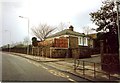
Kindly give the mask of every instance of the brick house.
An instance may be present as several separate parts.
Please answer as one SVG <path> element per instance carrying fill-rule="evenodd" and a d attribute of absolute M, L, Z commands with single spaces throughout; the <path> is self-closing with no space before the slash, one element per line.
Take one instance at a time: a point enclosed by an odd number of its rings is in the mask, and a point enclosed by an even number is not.
<path fill-rule="evenodd" d="M 57 33 L 47 37 L 44 41 L 38 43 L 38 45 L 44 45 L 44 46 L 48 45 L 52 47 L 69 48 L 77 48 L 79 46 L 87 46 L 94 45 L 92 43 L 92 39 L 84 34 L 83 33 L 75 32 L 73 29 L 75 28 L 72 26 L 70 26 L 69 29 L 66 29 L 61 31 Z M 90 45 L 89 43 L 90 41 Z"/>
<path fill-rule="evenodd" d="M 79 47 L 89 47 L 93 45 L 92 42 L 93 44 L 93 40 L 89 37 L 82 33 L 76 32 L 74 31 L 74 27 L 72 26 L 70 26 L 69 29 L 66 29 L 52 35 L 46 38 L 45 40 L 38 43 L 38 46 L 50 46 L 50 53 L 49 57 L 74 57 L 74 55 L 79 55 L 79 54 L 78 52 L 80 52 L 75 50 L 77 49 L 78 50 Z M 74 51 L 70 50 L 70 51 L 67 49 L 75 49 Z M 76 53 L 77 51 L 77 54 L 74 53 Z"/>

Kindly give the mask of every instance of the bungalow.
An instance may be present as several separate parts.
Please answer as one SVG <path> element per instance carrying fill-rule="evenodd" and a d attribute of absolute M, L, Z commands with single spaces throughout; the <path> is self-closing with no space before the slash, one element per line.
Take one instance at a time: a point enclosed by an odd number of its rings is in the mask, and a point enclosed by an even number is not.
<path fill-rule="evenodd" d="M 80 46 L 91 46 L 92 44 L 92 43 L 90 44 L 88 43 L 93 41 L 90 39 L 91 38 L 87 36 L 83 33 L 75 32 L 73 29 L 75 28 L 72 26 L 70 26 L 69 29 L 66 29 L 59 32 L 50 36 L 49 36 L 44 40 L 46 41 L 39 42 L 38 45 L 39 47 L 40 45 L 47 46 L 45 45 L 53 47 L 66 48 L 78 48 Z"/>
<path fill-rule="evenodd" d="M 93 40 L 89 37 L 82 33 L 76 32 L 74 31 L 74 27 L 72 26 L 70 26 L 69 29 L 66 29 L 61 31 L 57 33 L 47 37 L 45 40 L 38 43 L 38 46 L 48 46 L 50 47 L 50 51 L 48 48 L 49 53 L 47 54 L 50 54 L 46 56 L 51 57 L 74 57 L 75 55 L 80 56 L 79 53 L 80 55 L 80 49 L 78 50 L 79 47 L 89 47 L 93 45 L 92 42 L 93 44 Z M 73 50 L 74 48 L 76 50 Z M 71 48 L 72 50 L 70 50 Z M 89 54 L 88 52 L 87 54 Z"/>

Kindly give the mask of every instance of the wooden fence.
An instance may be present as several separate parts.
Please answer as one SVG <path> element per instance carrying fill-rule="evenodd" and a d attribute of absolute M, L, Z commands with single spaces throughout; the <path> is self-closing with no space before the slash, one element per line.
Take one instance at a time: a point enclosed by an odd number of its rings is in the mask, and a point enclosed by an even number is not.
<path fill-rule="evenodd" d="M 66 58 L 64 57 L 69 58 L 67 57 L 72 58 L 76 58 L 74 57 L 81 58 L 87 58 L 92 56 L 90 56 L 92 53 L 91 49 L 87 47 L 75 48 L 68 48 L 70 49 L 66 48 L 52 47 L 42 46 L 44 47 L 33 47 L 32 50 L 32 55 L 41 56 L 43 56 L 53 58 Z"/>
<path fill-rule="evenodd" d="M 69 48 L 68 50 L 68 48 L 56 47 L 44 46 L 34 47 L 30 46 L 32 47 L 29 47 L 29 54 L 32 55 L 37 56 L 41 56 L 53 58 L 69 58 L 67 57 L 72 58 L 76 58 L 74 57 L 81 58 L 86 58 L 90 57 L 91 53 L 92 55 L 94 50 L 90 48 L 86 47 L 73 48 Z M 7 51 L 20 53 L 27 54 L 27 47 L 16 47 L 12 48 L 5 48 L 1 50 L 3 51 Z"/>
<path fill-rule="evenodd" d="M 44 47 L 33 47 L 32 50 L 32 55 L 40 56 L 52 58 L 62 58 L 66 57 L 66 55 L 67 49 L 63 48 L 59 48 L 51 47 L 47 46 L 49 47 L 46 46 Z"/>

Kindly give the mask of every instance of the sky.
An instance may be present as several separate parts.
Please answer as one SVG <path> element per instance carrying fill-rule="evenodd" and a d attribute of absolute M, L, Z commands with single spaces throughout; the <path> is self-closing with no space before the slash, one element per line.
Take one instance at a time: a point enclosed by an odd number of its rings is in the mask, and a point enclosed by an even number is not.
<path fill-rule="evenodd" d="M 69 27 L 69 25 L 73 25 L 75 31 L 82 33 L 83 31 L 82 27 L 88 26 L 93 28 L 96 27 L 92 22 L 90 19 L 90 15 L 89 14 L 98 10 L 102 4 L 102 1 L 104 0 L 1 0 L 0 3 L 0 24 L 1 22 L 0 29 L 0 46 L 10 43 L 10 44 L 13 43 L 20 42 L 24 40 L 24 38 L 28 36 L 28 23 L 27 19 L 18 17 L 21 16 L 29 18 L 30 24 L 29 22 L 29 26 L 30 34 L 29 32 L 30 38 L 34 36 L 32 32 L 31 33 L 31 28 L 40 24 L 41 23 L 45 23 L 52 26 L 58 26 L 61 22 L 67 24 Z"/>

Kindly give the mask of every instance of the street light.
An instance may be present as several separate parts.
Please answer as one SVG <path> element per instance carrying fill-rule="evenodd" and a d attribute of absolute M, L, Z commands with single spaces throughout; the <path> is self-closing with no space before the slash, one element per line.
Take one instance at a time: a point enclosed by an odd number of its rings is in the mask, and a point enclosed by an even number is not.
<path fill-rule="evenodd" d="M 120 26 L 119 23 L 120 25 L 119 20 L 119 16 L 120 8 L 119 10 L 120 5 L 119 7 L 120 3 L 120 1 L 118 1 L 120 0 L 116 1 L 117 9 L 117 22 L 118 30 L 118 34 L 119 46 L 119 64 L 120 62 Z"/>
<path fill-rule="evenodd" d="M 28 17 L 18 16 L 21 18 L 27 19 L 28 23 L 28 37 L 29 39 L 29 18 Z M 29 54 L 29 41 L 28 39 L 27 47 L 27 54 Z"/>

